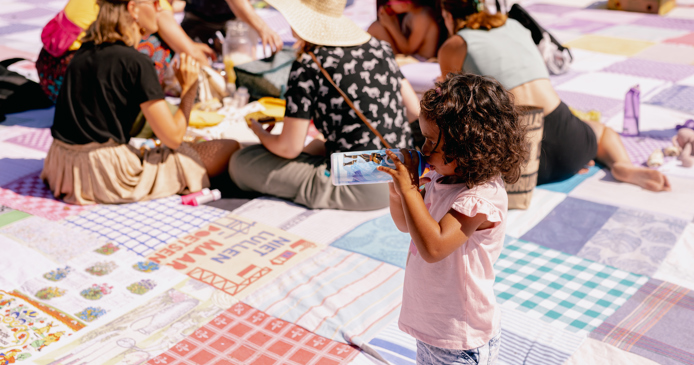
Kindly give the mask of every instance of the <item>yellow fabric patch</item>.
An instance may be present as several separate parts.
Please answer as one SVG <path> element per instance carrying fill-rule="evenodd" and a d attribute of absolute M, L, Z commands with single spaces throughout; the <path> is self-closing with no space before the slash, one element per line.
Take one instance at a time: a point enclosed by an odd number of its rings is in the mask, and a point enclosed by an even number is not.
<path fill-rule="evenodd" d="M 565 46 L 572 48 L 579 48 L 591 51 L 626 56 L 632 56 L 655 44 L 654 42 L 631 40 L 610 37 L 595 35 L 586 35 L 566 43 Z"/>

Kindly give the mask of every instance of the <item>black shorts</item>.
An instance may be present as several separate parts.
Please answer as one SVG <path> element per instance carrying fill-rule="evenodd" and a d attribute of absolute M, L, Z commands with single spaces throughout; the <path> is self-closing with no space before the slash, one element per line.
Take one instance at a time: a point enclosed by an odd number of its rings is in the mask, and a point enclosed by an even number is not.
<path fill-rule="evenodd" d="M 596 157 L 598 144 L 594 131 L 589 125 L 573 115 L 565 103 L 561 102 L 557 108 L 544 118 L 544 125 L 541 154 L 538 175 L 537 185 L 564 180 L 574 175 L 590 161 Z"/>

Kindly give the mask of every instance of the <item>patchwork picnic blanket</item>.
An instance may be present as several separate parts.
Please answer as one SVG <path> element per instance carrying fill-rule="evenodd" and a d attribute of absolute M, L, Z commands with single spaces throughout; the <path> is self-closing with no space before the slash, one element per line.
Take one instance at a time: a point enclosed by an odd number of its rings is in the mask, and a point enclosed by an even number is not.
<path fill-rule="evenodd" d="M 75 207 L 54 199 L 38 177 L 51 139 L 52 108 L 11 115 L 0 126 L 0 322 L 0 364 L 22 363 L 55 364 L 415 364 L 416 341 L 397 327 L 410 235 L 398 231 L 386 209 L 369 212 L 312 210 L 274 198 L 256 198 L 229 211 L 209 206 L 181 206 L 179 197 L 115 206 Z M 669 193 L 653 193 L 618 182 L 601 166 L 591 167 L 586 174 L 536 188 L 529 210 L 509 212 L 504 247 L 496 266 L 495 291 L 502 310 L 502 341 L 499 364 L 694 364 L 694 293 L 694 169 L 683 169 L 675 158 L 668 158 L 661 168 L 674 188 Z M 602 123 L 621 132 L 625 91 L 637 84 L 641 86 L 641 135 L 621 138 L 633 163 L 642 166 L 653 151 L 668 146 L 678 124 L 694 117 L 694 13 L 688 0 L 664 17 L 599 9 L 588 0 L 547 0 L 525 5 L 541 24 L 572 49 L 575 60 L 570 71 L 551 80 L 561 98 L 577 111 L 599 115 Z M 64 6 L 65 0 L 47 2 L 6 0 L 0 8 L 0 58 L 16 56 L 34 57 L 40 52 L 40 28 Z M 365 28 L 375 19 L 375 0 L 356 0 L 344 13 Z M 292 39 L 288 24 L 271 8 L 260 13 L 289 43 Z"/>

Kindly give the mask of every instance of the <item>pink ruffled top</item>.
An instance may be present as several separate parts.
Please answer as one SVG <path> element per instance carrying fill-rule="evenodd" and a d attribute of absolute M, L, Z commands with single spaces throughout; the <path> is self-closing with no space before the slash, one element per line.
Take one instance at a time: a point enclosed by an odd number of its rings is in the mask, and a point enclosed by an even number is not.
<path fill-rule="evenodd" d="M 464 184 L 442 184 L 437 181 L 442 175 L 432 172 L 426 175 L 433 180 L 426 184 L 425 204 L 434 219 L 440 221 L 450 209 L 471 217 L 477 214 L 486 214 L 488 220 L 496 224 L 492 227 L 474 232 L 466 242 L 446 258 L 436 263 L 427 263 L 418 254 L 413 242 L 410 243 L 410 255 L 405 274 L 403 301 L 399 322 L 400 329 L 421 341 L 437 347 L 460 350 L 472 349 L 485 345 L 500 329 L 500 310 L 496 302 L 493 287 L 495 276 L 493 265 L 500 255 L 504 239 L 508 200 L 503 181 L 500 177 L 469 190 Z"/>

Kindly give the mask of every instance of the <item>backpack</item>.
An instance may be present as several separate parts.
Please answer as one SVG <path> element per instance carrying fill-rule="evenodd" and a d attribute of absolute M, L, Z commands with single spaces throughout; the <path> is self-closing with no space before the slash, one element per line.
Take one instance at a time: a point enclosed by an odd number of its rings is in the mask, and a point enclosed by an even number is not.
<path fill-rule="evenodd" d="M 516 3 L 512 6 L 508 12 L 508 17 L 517 21 L 531 32 L 532 39 L 537 46 L 544 60 L 549 72 L 554 75 L 559 75 L 567 72 L 573 60 L 573 57 L 569 49 L 565 47 L 545 29 L 520 5 Z M 496 0 L 497 7 L 500 11 L 505 10 L 501 8 L 499 0 Z"/>
<path fill-rule="evenodd" d="M 0 122 L 5 121 L 5 114 L 15 113 L 35 109 L 40 109 L 52 106 L 53 104 L 45 94 L 38 83 L 27 79 L 23 76 L 6 68 L 16 62 L 25 59 L 19 58 L 6 59 L 0 62 Z"/>

